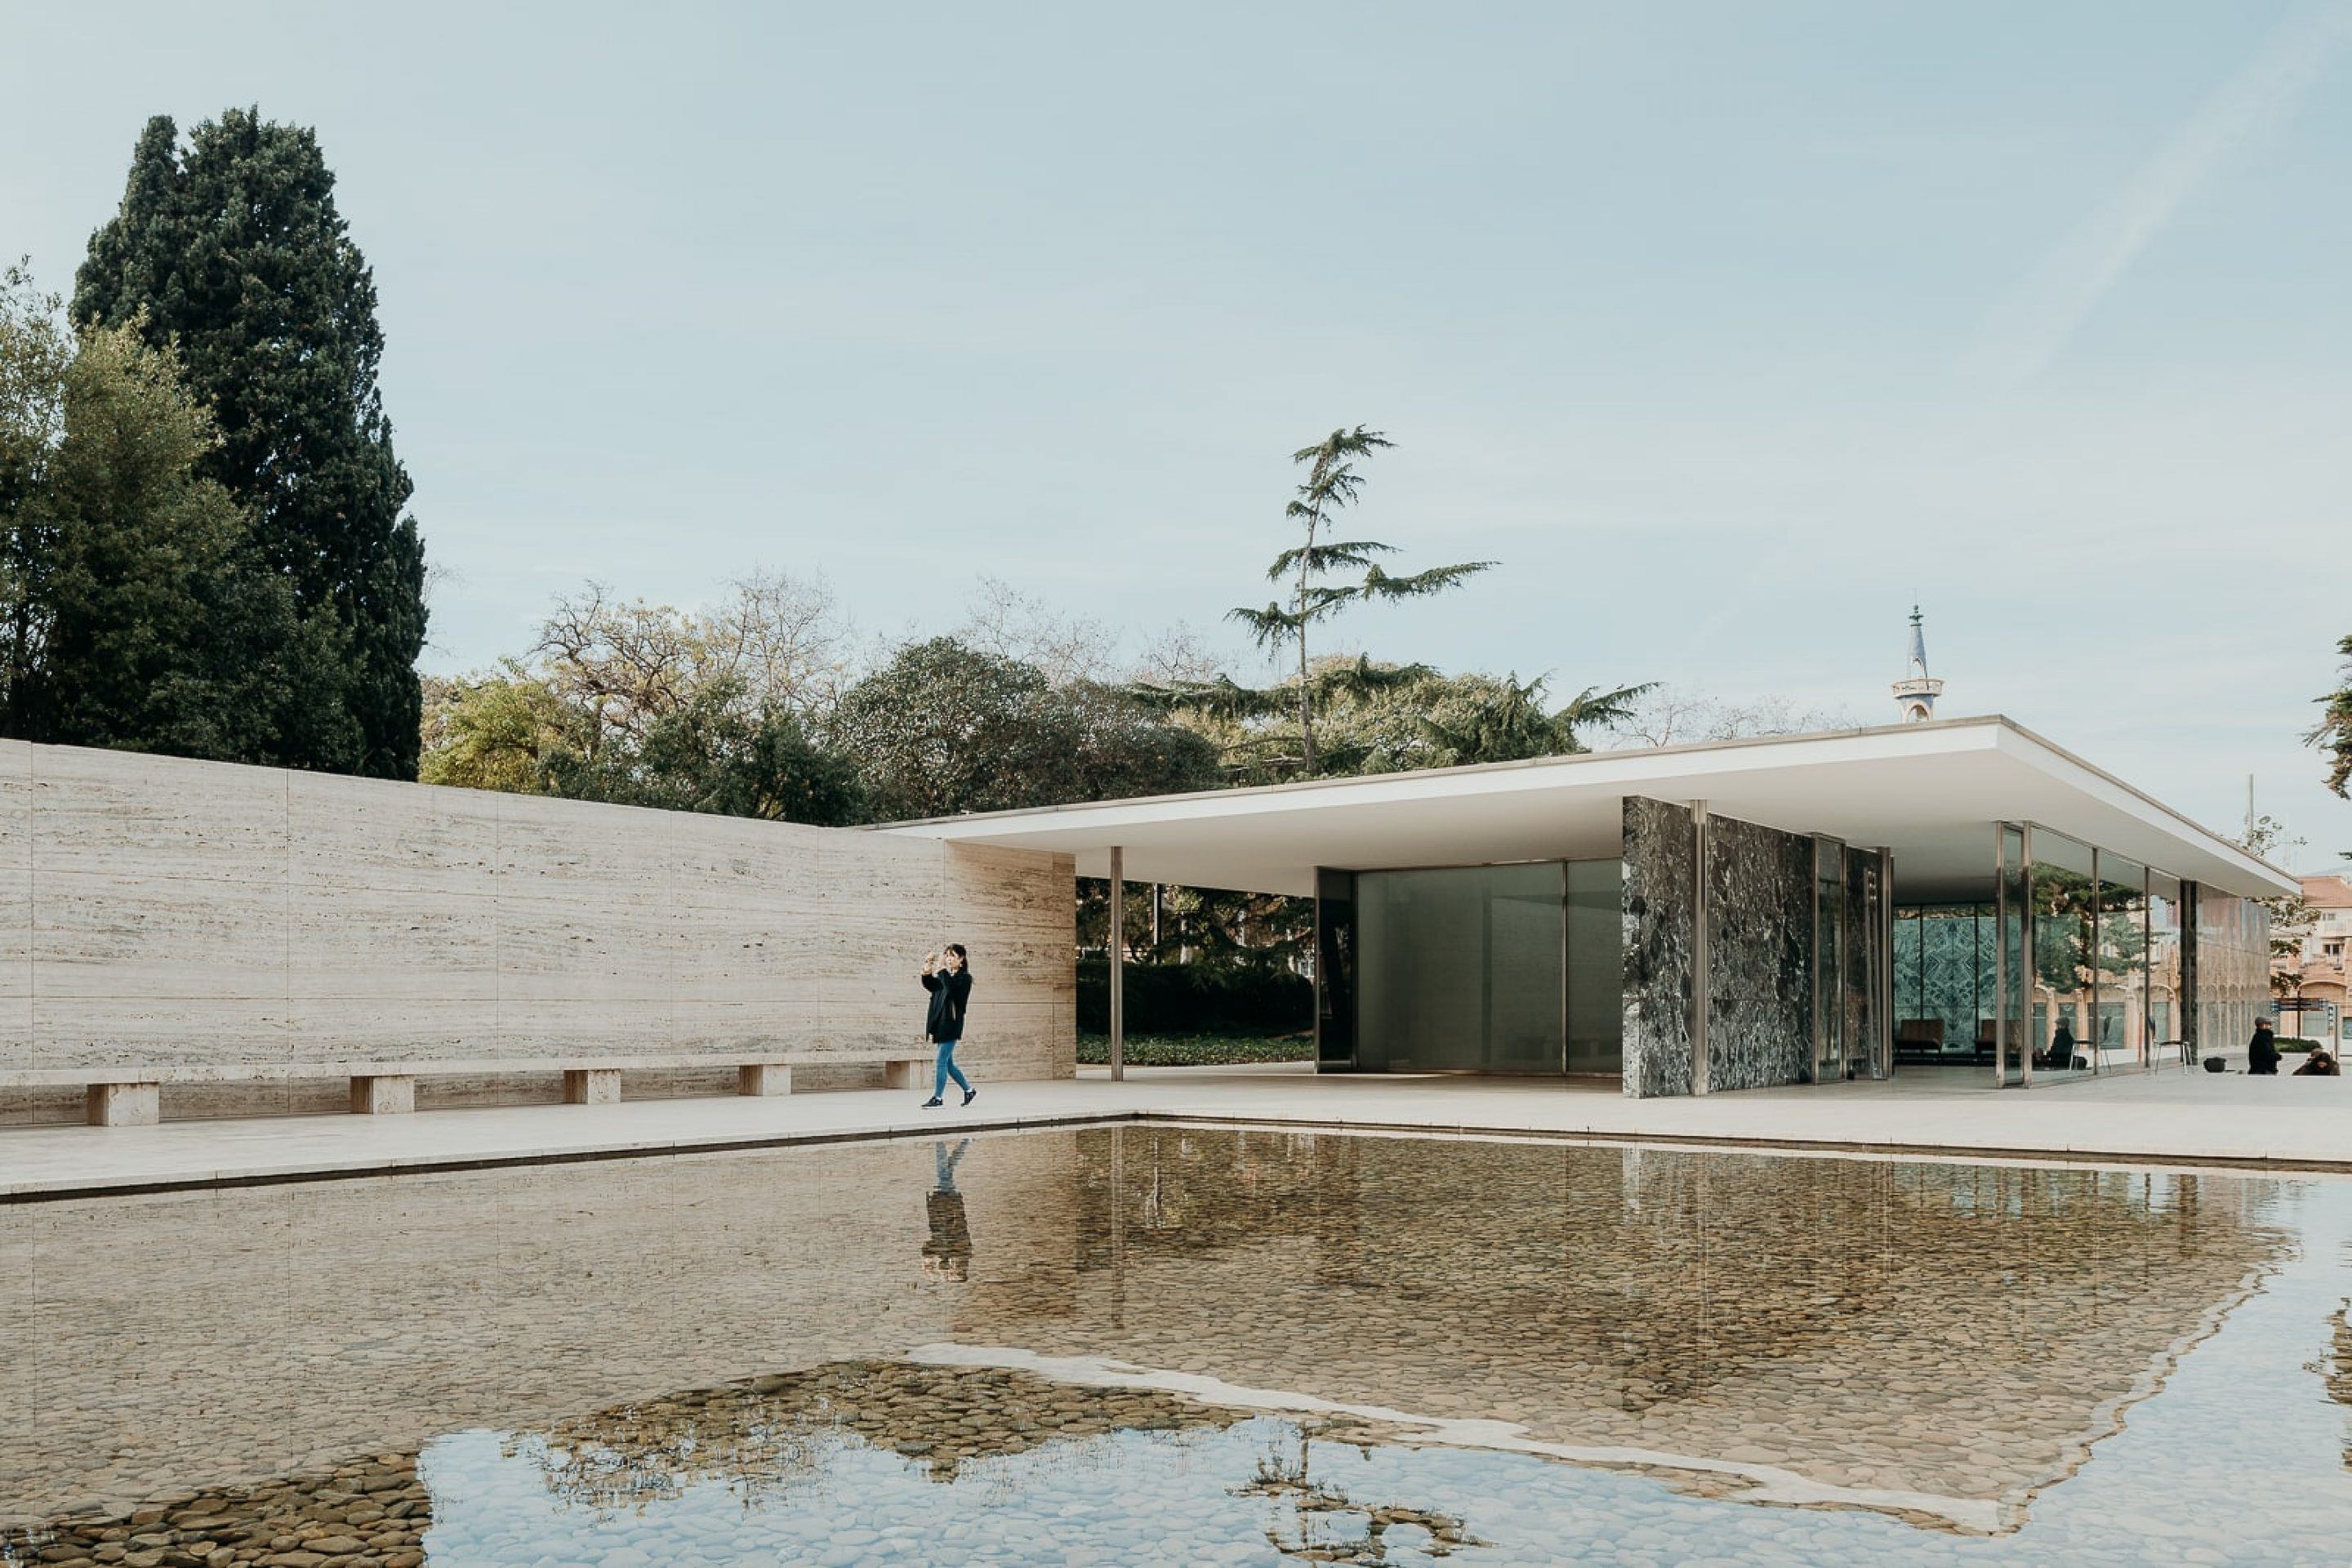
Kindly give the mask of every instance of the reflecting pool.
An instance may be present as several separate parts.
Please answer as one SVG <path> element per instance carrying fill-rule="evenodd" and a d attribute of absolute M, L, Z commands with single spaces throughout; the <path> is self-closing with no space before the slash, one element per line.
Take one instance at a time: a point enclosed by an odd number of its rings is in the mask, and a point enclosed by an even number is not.
<path fill-rule="evenodd" d="M 0 1563 L 234 1565 L 1198 1563 L 2343 1563 L 2352 1556 L 2352 1183 L 2210 1174 L 1791 1157 L 1491 1141 L 1128 1126 L 0 1206 Z"/>

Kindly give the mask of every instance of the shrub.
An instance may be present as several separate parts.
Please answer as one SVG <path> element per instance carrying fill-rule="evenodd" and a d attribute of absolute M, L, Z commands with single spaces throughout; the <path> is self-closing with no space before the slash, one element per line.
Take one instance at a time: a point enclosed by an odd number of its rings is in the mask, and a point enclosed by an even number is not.
<path fill-rule="evenodd" d="M 1211 1036 L 1160 1037 L 1129 1037 L 1123 1043 L 1123 1063 L 1134 1067 L 1199 1067 L 1265 1062 L 1311 1061 L 1316 1047 L 1311 1033 L 1275 1037 L 1261 1036 L 1240 1037 Z M 1076 1061 L 1087 1066 L 1108 1064 L 1108 1036 L 1081 1034 L 1076 1042 Z"/>

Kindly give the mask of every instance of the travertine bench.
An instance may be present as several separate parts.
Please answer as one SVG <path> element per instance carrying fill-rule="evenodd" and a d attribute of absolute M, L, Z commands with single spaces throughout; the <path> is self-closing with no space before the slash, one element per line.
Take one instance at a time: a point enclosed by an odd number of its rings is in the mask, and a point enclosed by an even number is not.
<path fill-rule="evenodd" d="M 351 1110 L 358 1114 L 390 1114 L 414 1111 L 416 1079 L 430 1075 L 487 1075 L 562 1071 L 568 1104 L 618 1103 L 624 1070 L 735 1068 L 740 1095 L 762 1097 L 790 1094 L 793 1066 L 884 1066 L 887 1088 L 920 1088 L 934 1061 L 929 1053 L 901 1049 L 887 1051 L 803 1052 L 748 1057 L 741 1052 L 589 1058 L 489 1058 L 9 1069 L 0 1070 L 0 1087 L 79 1087 L 84 1089 L 87 1121 L 97 1126 L 152 1125 L 160 1119 L 160 1087 L 164 1083 L 244 1083 L 349 1079 Z"/>

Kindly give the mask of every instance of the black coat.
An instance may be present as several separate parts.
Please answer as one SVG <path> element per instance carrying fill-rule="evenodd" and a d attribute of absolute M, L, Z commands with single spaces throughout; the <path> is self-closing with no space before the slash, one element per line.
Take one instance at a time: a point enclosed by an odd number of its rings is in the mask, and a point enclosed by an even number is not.
<path fill-rule="evenodd" d="M 2276 1046 L 2274 1035 L 2271 1031 L 2256 1030 L 2249 1045 L 2249 1073 L 2253 1074 L 2275 1074 L 2282 1056 Z"/>
<path fill-rule="evenodd" d="M 968 1000 L 972 983 L 969 969 L 961 969 L 950 973 L 944 971 L 920 976 L 924 986 L 930 994 L 926 1030 L 927 1037 L 936 1042 L 961 1039 L 964 1026 Z"/>

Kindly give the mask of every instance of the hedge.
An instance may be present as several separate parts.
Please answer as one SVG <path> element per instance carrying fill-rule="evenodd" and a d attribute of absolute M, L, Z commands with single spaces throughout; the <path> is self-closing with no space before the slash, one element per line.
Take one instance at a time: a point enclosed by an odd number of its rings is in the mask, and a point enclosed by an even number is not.
<path fill-rule="evenodd" d="M 1127 963 L 1124 977 L 1125 1020 L 1129 1033 L 1157 1036 L 1194 1035 L 1272 1035 L 1312 1030 L 1314 1023 L 1314 987 L 1308 978 L 1271 965 L 1141 963 Z M 1081 958 L 1077 963 L 1076 1025 L 1081 1034 L 1107 1034 L 1108 1027 L 1108 961 L 1102 958 Z"/>
<path fill-rule="evenodd" d="M 1311 1035 L 1232 1037 L 1210 1036 L 1129 1037 L 1124 1041 L 1123 1061 L 1133 1067 L 1198 1067 L 1273 1062 L 1306 1062 L 1314 1059 L 1315 1043 Z M 1099 1066 L 1108 1062 L 1108 1037 L 1084 1033 L 1076 1040 L 1076 1059 L 1080 1064 Z"/>

